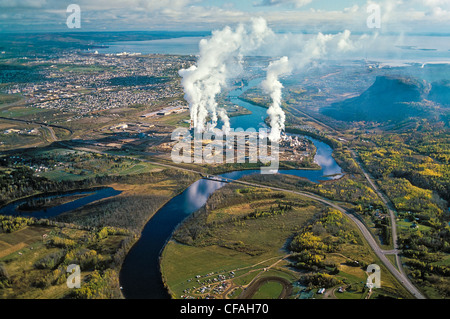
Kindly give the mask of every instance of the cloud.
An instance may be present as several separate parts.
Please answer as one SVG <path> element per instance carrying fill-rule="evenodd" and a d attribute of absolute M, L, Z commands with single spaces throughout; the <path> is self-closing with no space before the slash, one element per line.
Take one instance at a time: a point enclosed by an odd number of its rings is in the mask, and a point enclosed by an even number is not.
<path fill-rule="evenodd" d="M 435 18 L 439 20 L 443 19 L 448 20 L 450 16 L 450 0 L 418 0 L 421 4 L 428 8 L 428 12 L 425 12 L 425 16 Z"/>
<path fill-rule="evenodd" d="M 293 5 L 298 8 L 305 6 L 311 3 L 314 0 L 263 0 L 260 2 L 255 4 L 255 6 L 270 6 L 281 5 L 286 4 Z"/>
<path fill-rule="evenodd" d="M 80 5 L 84 29 L 89 31 L 106 29 L 113 30 L 153 30 L 157 29 L 178 30 L 209 30 L 222 27 L 226 25 L 243 22 L 252 17 L 263 17 L 275 30 L 312 31 L 340 31 L 345 29 L 367 32 L 366 22 L 367 16 L 366 8 L 368 3 L 380 3 L 382 18 L 382 31 L 431 31 L 438 32 L 447 30 L 450 25 L 450 0 L 369 0 L 364 4 L 365 0 L 352 3 L 342 2 L 342 9 L 337 9 L 336 1 L 332 10 L 313 0 L 255 0 L 254 6 L 246 6 L 232 1 L 220 6 L 208 0 L 96 0 L 0 0 L 1 15 L 0 29 L 14 31 L 20 29 L 25 30 L 30 20 L 35 25 L 39 25 L 39 21 L 50 30 L 65 28 L 66 7 L 74 2 Z M 308 9 L 298 9 L 308 5 Z"/>
<path fill-rule="evenodd" d="M 47 4 L 47 0 L 0 0 L 0 7 L 3 8 L 34 8 L 32 9 L 38 8 L 42 8 Z"/>
<path fill-rule="evenodd" d="M 200 40 L 200 52 L 196 64 L 187 69 L 183 69 L 178 72 L 182 78 L 181 83 L 185 92 L 184 96 L 189 105 L 192 123 L 196 131 L 202 132 L 211 127 L 215 127 L 219 119 L 223 121 L 223 130 L 226 135 L 230 128 L 229 119 L 224 109 L 216 102 L 216 97 L 228 83 L 229 79 L 238 77 L 243 71 L 242 63 L 245 56 L 250 55 L 258 55 L 258 49 L 276 58 L 282 52 L 282 57 L 270 62 L 267 68 L 266 76 L 261 85 L 265 93 L 270 96 L 271 102 L 267 111 L 269 118 L 271 130 L 268 138 L 272 141 L 278 141 L 281 133 L 284 129 L 286 116 L 281 106 L 283 85 L 280 81 L 280 77 L 288 76 L 292 71 L 300 71 L 311 64 L 317 63 L 317 60 L 335 58 L 357 48 L 357 45 L 350 40 L 351 32 L 347 30 L 337 34 L 327 34 L 319 33 L 314 36 L 306 38 L 301 34 L 278 34 L 268 27 L 267 22 L 263 18 L 253 19 L 250 24 L 240 24 L 234 28 L 227 26 L 220 30 L 213 31 L 211 38 Z M 207 123 L 209 117 L 212 123 Z"/>

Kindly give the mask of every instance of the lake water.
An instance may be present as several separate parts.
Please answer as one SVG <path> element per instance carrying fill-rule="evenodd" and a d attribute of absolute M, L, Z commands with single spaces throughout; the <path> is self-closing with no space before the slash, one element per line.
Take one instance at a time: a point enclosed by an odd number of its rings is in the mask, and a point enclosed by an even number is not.
<path fill-rule="evenodd" d="M 151 54 L 161 54 L 184 55 L 193 55 L 198 54 L 199 50 L 198 44 L 202 37 L 183 37 L 179 38 L 139 41 L 123 41 L 103 44 L 109 47 L 96 49 L 98 53 L 105 54 L 107 53 L 112 54 L 124 52 L 132 53 Z"/>
<path fill-rule="evenodd" d="M 365 59 L 380 62 L 394 66 L 403 65 L 406 63 L 422 63 L 429 62 L 434 63 L 439 62 L 450 63 L 450 36 L 422 35 L 380 35 L 374 40 L 362 41 L 358 39 L 361 35 L 352 35 L 351 40 L 359 42 L 364 49 L 359 50 L 354 53 L 348 52 L 347 59 Z M 199 54 L 199 41 L 203 38 L 209 37 L 181 37 L 179 38 L 140 41 L 126 41 L 103 43 L 109 47 L 95 49 L 102 54 L 108 53 L 112 54 L 124 52 L 132 53 L 151 54 L 195 55 Z M 303 37 L 305 41 L 315 36 L 315 34 L 298 35 Z M 257 55 L 264 55 L 264 52 L 258 52 Z M 368 34 L 370 39 L 372 35 Z"/>

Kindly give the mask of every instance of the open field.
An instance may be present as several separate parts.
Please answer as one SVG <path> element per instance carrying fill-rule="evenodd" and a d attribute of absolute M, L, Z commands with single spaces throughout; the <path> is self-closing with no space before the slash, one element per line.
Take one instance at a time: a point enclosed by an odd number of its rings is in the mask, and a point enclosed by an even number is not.
<path fill-rule="evenodd" d="M 322 205 L 291 194 L 282 197 L 280 193 L 260 189 L 235 186 L 229 186 L 218 191 L 208 201 L 206 209 L 195 218 L 188 219 L 174 234 L 174 240 L 169 241 L 162 253 L 161 266 L 162 274 L 168 288 L 174 298 L 204 297 L 223 298 L 237 298 L 237 288 L 243 295 L 247 287 L 253 287 L 250 296 L 264 296 L 268 298 L 279 298 L 280 290 L 275 283 L 253 286 L 254 282 L 265 276 L 283 277 L 291 284 L 303 279 L 312 269 L 308 270 L 296 268 L 296 254 L 289 249 L 293 237 L 306 231 L 307 227 L 324 211 Z M 381 264 L 370 250 L 368 244 L 359 237 L 356 228 L 347 221 L 345 227 L 356 237 L 348 242 L 341 242 L 333 252 L 320 252 L 321 259 L 326 263 L 313 272 L 327 272 L 336 266 L 335 279 L 343 286 L 349 286 L 347 293 L 339 293 L 338 297 L 361 298 L 369 291 L 364 288 L 367 277 L 364 266 L 373 263 Z M 408 295 L 382 265 L 383 277 L 381 295 L 406 296 Z M 284 203 L 291 202 L 293 208 L 277 214 L 274 205 L 280 205 L 280 201 Z M 196 227 L 201 227 L 202 231 L 196 235 L 196 239 L 186 237 L 189 228 L 191 232 Z M 284 298 L 293 298 L 293 296 L 284 296 Z M 357 260 L 359 264 L 351 264 Z"/>
<path fill-rule="evenodd" d="M 68 297 L 74 292 L 66 286 L 67 273 L 64 268 L 71 263 L 82 263 L 82 280 L 88 282 L 88 275 L 95 271 L 91 262 L 97 263 L 97 267 L 102 267 L 113 261 L 114 253 L 120 249 L 122 240 L 128 237 L 123 233 L 112 234 L 101 240 L 95 240 L 95 232 L 81 229 L 69 225 L 49 226 L 31 225 L 12 233 L 0 234 L 0 245 L 12 245 L 9 249 L 3 250 L 0 259 L 0 265 L 6 270 L 7 278 L 1 278 L 0 298 L 14 298 L 25 299 L 43 298 L 48 299 Z M 61 238 L 64 238 L 65 242 L 71 245 L 64 248 L 55 243 Z M 111 295 L 120 296 L 120 291 L 111 291 Z M 90 258 L 89 261 L 83 262 L 84 258 Z M 55 262 L 50 265 L 49 261 Z M 87 237 L 91 239 L 86 241 Z M 45 233 L 46 237 L 42 238 Z"/>
<path fill-rule="evenodd" d="M 26 228 L 22 229 L 11 234 L 0 234 L 0 259 L 11 254 L 19 251 L 41 240 L 43 235 L 49 232 L 52 228 L 44 227 L 33 227 L 27 226 Z"/>
<path fill-rule="evenodd" d="M 170 199 L 198 178 L 198 175 L 175 172 L 154 170 L 145 165 L 139 168 L 135 165 L 129 167 L 128 174 L 118 174 L 118 182 L 105 185 L 121 191 L 119 195 L 94 202 L 83 207 L 57 216 L 58 222 L 50 221 L 32 221 L 30 225 L 9 233 L 2 232 L 0 223 L 0 266 L 8 277 L 0 277 L 0 298 L 122 298 L 119 287 L 118 274 L 122 261 L 128 251 L 138 238 L 142 228 L 152 215 Z M 65 267 L 72 263 L 79 264 L 82 272 L 83 290 L 72 290 L 67 288 Z M 146 174 L 139 174 L 140 169 Z M 44 241 L 42 235 L 47 235 Z"/>

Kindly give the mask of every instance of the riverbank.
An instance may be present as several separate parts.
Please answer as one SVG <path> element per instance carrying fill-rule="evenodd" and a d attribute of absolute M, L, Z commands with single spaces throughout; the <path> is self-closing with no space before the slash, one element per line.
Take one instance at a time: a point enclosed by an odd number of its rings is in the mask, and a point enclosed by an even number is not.
<path fill-rule="evenodd" d="M 211 195 L 205 206 L 183 222 L 166 245 L 161 256 L 161 271 L 164 283 L 171 295 L 177 298 L 237 298 L 243 294 L 233 292 L 242 291 L 260 278 L 271 276 L 287 278 L 292 285 L 300 280 L 315 291 L 322 286 L 331 287 L 346 282 L 350 287 L 347 293 L 337 296 L 342 298 L 359 299 L 364 295 L 364 283 L 366 279 L 365 267 L 377 258 L 356 227 L 347 216 L 335 210 L 327 208 L 322 203 L 303 196 L 280 190 L 271 190 L 239 184 L 229 184 Z M 386 269 L 383 288 L 376 292 L 376 296 L 403 297 L 410 297 Z M 276 290 L 265 289 L 263 285 L 254 289 L 253 293 L 258 292 L 260 288 L 266 292 L 272 291 L 270 298 L 278 298 L 281 294 Z M 300 245 L 316 245 L 320 245 L 303 249 L 310 254 L 304 254 Z M 291 298 L 296 296 L 297 291 L 293 291 Z M 349 260 L 358 262 L 349 264 Z M 319 230 L 316 224 L 323 227 Z"/>
<path fill-rule="evenodd" d="M 98 284 L 98 280 L 103 281 L 111 291 L 107 298 L 124 298 L 120 286 L 119 275 L 123 261 L 130 250 L 139 239 L 138 235 L 148 221 L 155 213 L 173 197 L 184 191 L 186 187 L 199 178 L 197 174 L 182 173 L 169 169 L 164 172 L 155 172 L 149 175 L 141 175 L 133 177 L 127 177 L 127 182 L 109 184 L 97 189 L 109 189 L 117 191 L 117 195 L 94 200 L 75 209 L 65 211 L 63 203 L 52 208 L 61 208 L 60 214 L 55 217 L 58 221 L 34 218 L 30 220 L 31 226 L 24 225 L 24 229 L 15 230 L 10 234 L 1 234 L 0 247 L 8 253 L 0 259 L 9 275 L 7 283 L 11 286 L 7 291 L 8 296 L 25 293 L 36 293 L 37 289 L 33 289 L 34 281 L 45 280 L 45 289 L 40 293 L 47 298 L 57 298 L 68 297 L 72 292 L 58 276 L 53 278 L 47 274 L 48 268 L 39 269 L 34 267 L 40 259 L 53 260 L 52 254 L 56 255 L 50 270 L 63 268 L 68 258 L 60 259 L 58 254 L 66 251 L 68 256 L 76 258 L 86 250 L 86 237 L 91 238 L 98 244 L 89 246 L 93 254 L 101 259 L 86 264 L 78 259 L 73 262 L 81 266 L 82 277 L 84 290 L 77 295 L 81 298 L 102 298 L 95 294 L 88 296 L 91 286 Z M 25 261 L 27 272 L 34 274 L 31 281 L 23 279 L 17 271 L 24 267 L 16 267 Z M 94 276 L 96 264 L 105 269 Z M 46 241 L 41 240 L 43 233 L 48 235 Z M 73 192 L 67 192 L 67 197 L 73 196 Z M 57 232 L 64 232 L 63 238 Z M 112 231 L 120 233 L 114 236 Z M 51 291 L 58 291 L 51 296 Z M 45 223 L 51 227 L 43 227 Z M 85 191 L 91 193 L 93 189 Z"/>
<path fill-rule="evenodd" d="M 143 230 L 139 241 L 132 248 L 124 261 L 120 277 L 121 284 L 125 298 L 147 298 L 154 299 L 167 298 L 168 294 L 161 276 L 159 261 L 161 253 L 176 227 L 192 214 L 200 209 L 206 202 L 209 196 L 227 184 L 216 181 L 203 179 L 194 183 L 183 192 L 168 202 L 148 221 Z M 314 170 L 305 170 L 301 169 L 293 170 L 285 170 L 283 174 L 295 174 L 317 183 L 323 180 L 336 178 L 342 171 L 338 164 L 333 160 L 331 147 L 323 142 L 311 139 L 317 150 L 314 155 L 315 163 L 321 168 Z M 239 97 L 245 90 L 258 84 L 262 79 L 253 79 L 246 87 L 233 90 L 229 94 L 231 101 L 251 110 L 252 114 L 230 118 L 231 127 L 240 127 L 244 129 L 251 127 L 256 128 L 263 123 L 266 116 L 266 109 L 242 101 Z M 221 177 L 236 180 L 248 175 L 260 172 L 259 166 L 257 170 L 247 169 L 222 173 Z"/>

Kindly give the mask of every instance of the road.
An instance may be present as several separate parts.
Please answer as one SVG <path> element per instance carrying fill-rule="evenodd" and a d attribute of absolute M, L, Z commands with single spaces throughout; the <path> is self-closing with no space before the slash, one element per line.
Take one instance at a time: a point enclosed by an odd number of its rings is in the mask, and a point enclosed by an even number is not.
<path fill-rule="evenodd" d="M 373 181 L 369 174 L 365 169 L 361 161 L 354 150 L 350 150 L 353 158 L 358 164 L 366 179 L 383 203 L 387 209 L 390 216 L 391 228 L 391 233 L 393 242 L 393 246 L 396 251 L 398 248 L 397 238 L 396 216 L 393 207 L 391 203 L 384 195 L 379 189 Z"/>
<path fill-rule="evenodd" d="M 0 118 L 1 120 L 5 120 L 17 122 L 21 122 L 23 123 L 36 125 L 43 126 L 50 128 L 57 128 L 66 130 L 70 132 L 70 134 L 73 134 L 73 131 L 69 128 L 63 126 L 45 123 L 32 120 L 25 120 L 16 118 L 12 118 L 4 117 L 0 116 Z"/>
<path fill-rule="evenodd" d="M 235 180 L 214 175 L 210 175 L 208 176 L 218 182 L 237 183 L 249 186 L 269 189 L 278 191 L 287 192 L 306 197 L 322 203 L 335 209 L 345 214 L 356 225 L 371 248 L 378 257 L 392 274 L 412 295 L 419 299 L 426 299 L 420 292 L 410 281 L 404 272 L 401 272 L 387 259 L 386 254 L 394 254 L 398 257 L 398 250 L 396 249 L 387 251 L 380 248 L 370 232 L 366 227 L 355 215 L 333 202 L 327 199 L 311 193 L 280 188 L 256 183 L 247 182 L 239 180 Z M 177 165 L 164 164 L 149 160 L 137 158 L 138 160 L 152 164 L 174 169 L 181 170 L 193 173 L 200 174 L 203 178 L 203 173 L 195 170 L 176 166 Z M 67 147 L 87 151 L 109 155 L 108 153 L 96 150 L 93 150 L 85 147 L 81 148 L 71 146 L 61 143 Z M 123 157 L 130 157 L 124 155 Z"/>
<path fill-rule="evenodd" d="M 400 271 L 402 280 L 401 281 L 404 286 L 414 295 L 418 298 L 422 299 L 425 298 L 414 286 L 409 280 L 404 271 L 400 257 L 401 252 L 398 248 L 398 241 L 396 221 L 396 211 L 390 200 L 382 193 L 374 182 L 370 175 L 366 170 L 364 166 L 356 152 L 349 147 L 348 147 L 352 155 L 352 157 L 356 162 L 360 168 L 364 176 L 370 185 L 376 193 L 386 207 L 390 217 L 391 225 L 391 232 L 393 243 L 393 250 L 386 251 L 382 251 L 384 255 L 389 254 L 395 255 L 397 265 Z M 305 116 L 312 120 L 318 124 L 328 129 L 333 132 L 339 136 L 342 134 L 337 130 L 327 125 L 321 121 L 315 118 L 300 110 L 297 110 Z M 389 262 L 389 267 L 393 264 Z"/>
<path fill-rule="evenodd" d="M 396 220 L 396 211 L 391 201 L 387 198 L 383 192 L 382 193 L 372 179 L 370 175 L 366 170 L 364 166 L 356 152 L 352 150 L 350 150 L 353 158 L 359 166 L 365 177 L 368 182 L 381 200 L 385 206 L 388 211 L 390 217 L 391 227 L 391 233 L 393 244 L 393 250 L 388 253 L 390 254 L 394 254 L 396 259 L 396 263 L 400 271 L 407 279 L 409 283 L 409 280 L 404 271 L 400 257 L 401 252 L 398 247 L 398 240 Z"/>
<path fill-rule="evenodd" d="M 279 191 L 288 192 L 313 199 L 340 211 L 350 218 L 356 225 L 374 252 L 397 280 L 414 296 L 419 299 L 426 299 L 415 286 L 411 283 L 406 275 L 398 270 L 387 258 L 385 254 L 391 254 L 399 251 L 393 250 L 386 251 L 381 249 L 370 232 L 365 226 L 357 217 L 340 206 L 324 198 L 306 192 L 296 191 L 254 183 L 251 183 L 238 180 L 234 181 L 227 178 L 228 182 L 233 182 L 255 187 L 261 187 Z"/>

